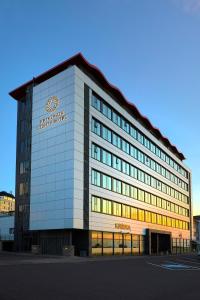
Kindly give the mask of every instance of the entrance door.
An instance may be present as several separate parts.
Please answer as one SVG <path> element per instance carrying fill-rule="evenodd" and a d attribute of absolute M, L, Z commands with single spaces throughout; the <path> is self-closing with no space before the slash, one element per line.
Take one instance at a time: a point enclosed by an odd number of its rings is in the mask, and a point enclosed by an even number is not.
<path fill-rule="evenodd" d="M 158 237 L 157 239 L 158 234 L 156 233 L 151 233 L 151 254 L 158 254 Z"/>
<path fill-rule="evenodd" d="M 151 249 L 149 248 L 151 254 L 166 254 L 171 253 L 171 238 L 170 234 L 164 233 L 155 232 L 151 232 L 150 234 L 150 238 L 151 240 L 149 246 Z"/>

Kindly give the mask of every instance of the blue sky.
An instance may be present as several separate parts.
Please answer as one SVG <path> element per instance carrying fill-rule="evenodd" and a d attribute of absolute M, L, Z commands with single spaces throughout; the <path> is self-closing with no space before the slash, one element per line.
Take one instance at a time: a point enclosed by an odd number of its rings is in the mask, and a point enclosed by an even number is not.
<path fill-rule="evenodd" d="M 14 0 L 0 0 L 0 136 L 1 140 L 0 155 L 0 190 L 15 191 L 16 114 L 16 101 L 9 97 L 8 92 L 30 79 L 78 52 L 82 52 L 85 57 L 92 63 L 98 66 L 106 76 L 109 81 L 119 87 L 126 97 L 138 107 L 164 135 L 184 153 L 187 159 L 185 163 L 192 169 L 193 202 L 195 215 L 200 213 L 200 101 L 200 0 L 103 0 L 99 1 L 89 0 L 50 0 Z"/>

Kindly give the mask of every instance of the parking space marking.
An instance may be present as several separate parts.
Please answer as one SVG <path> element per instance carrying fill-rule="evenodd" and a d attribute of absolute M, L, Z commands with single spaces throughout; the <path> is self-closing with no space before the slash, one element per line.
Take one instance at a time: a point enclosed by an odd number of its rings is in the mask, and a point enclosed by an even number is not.
<path fill-rule="evenodd" d="M 186 264 L 181 263 L 177 263 L 178 260 L 174 261 L 168 261 L 162 262 L 158 264 L 147 262 L 147 264 L 158 267 L 163 269 L 175 271 L 196 271 L 200 270 L 200 268 L 198 267 L 192 266 L 187 263 L 188 264 L 184 263 Z"/>

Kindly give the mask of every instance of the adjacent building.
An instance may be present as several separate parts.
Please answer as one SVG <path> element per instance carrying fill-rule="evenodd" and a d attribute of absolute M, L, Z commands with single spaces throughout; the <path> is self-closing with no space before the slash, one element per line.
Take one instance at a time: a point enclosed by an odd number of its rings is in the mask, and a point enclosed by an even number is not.
<path fill-rule="evenodd" d="M 6 191 L 1 191 L 0 194 L 0 214 L 5 213 L 11 212 L 15 211 L 15 198 L 13 194 L 5 192 Z"/>
<path fill-rule="evenodd" d="M 40 75 L 9 93 L 18 102 L 17 141 L 16 185 L 15 246 L 18 251 L 30 250 L 32 245 L 39 245 L 42 253 L 61 253 L 64 245 L 74 245 L 76 254 L 99 255 L 182 252 L 189 250 L 192 235 L 191 208 L 191 172 L 183 162 L 185 157 L 148 119 L 141 114 L 134 104 L 127 101 L 119 89 L 110 84 L 98 68 L 88 63 L 80 53 Z"/>

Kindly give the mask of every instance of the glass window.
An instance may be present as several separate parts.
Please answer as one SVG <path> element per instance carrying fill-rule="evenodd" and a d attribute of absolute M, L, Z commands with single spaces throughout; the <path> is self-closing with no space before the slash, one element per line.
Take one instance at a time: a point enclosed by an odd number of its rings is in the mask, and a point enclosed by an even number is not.
<path fill-rule="evenodd" d="M 137 159 L 138 151 L 135 147 L 131 146 L 130 147 L 130 154 L 133 158 Z"/>
<path fill-rule="evenodd" d="M 151 169 L 155 171 L 156 169 L 156 164 L 154 160 L 151 160 Z"/>
<path fill-rule="evenodd" d="M 130 192 L 129 185 L 125 183 L 122 182 L 122 194 L 129 197 L 130 196 Z"/>
<path fill-rule="evenodd" d="M 92 144 L 92 157 L 97 160 L 100 161 L 101 159 L 101 151 L 100 147 L 99 147 L 96 145 Z"/>
<path fill-rule="evenodd" d="M 138 180 L 142 181 L 143 183 L 144 181 L 144 172 L 140 170 L 138 170 Z"/>
<path fill-rule="evenodd" d="M 113 191 L 117 193 L 121 193 L 120 194 L 122 193 L 121 183 L 122 182 L 116 179 L 113 179 Z"/>
<path fill-rule="evenodd" d="M 171 203 L 171 210 L 173 213 L 175 209 L 174 204 L 175 203 Z"/>
<path fill-rule="evenodd" d="M 131 165 L 130 166 L 130 176 L 136 179 L 137 179 L 137 168 L 136 168 Z"/>
<path fill-rule="evenodd" d="M 162 206 L 162 199 L 159 197 L 157 197 L 157 206 L 161 208 Z"/>
<path fill-rule="evenodd" d="M 116 147 L 121 149 L 121 138 L 117 135 L 114 133 L 112 135 L 113 141 L 112 142 L 115 147 L 116 145 Z"/>
<path fill-rule="evenodd" d="M 156 149 L 156 148 L 154 144 L 150 142 L 150 149 L 155 155 Z"/>
<path fill-rule="evenodd" d="M 118 216 L 122 217 L 121 216 L 121 204 L 116 202 L 113 202 L 113 215 Z"/>
<path fill-rule="evenodd" d="M 162 222 L 165 227 L 166 225 L 166 216 L 162 216 Z"/>
<path fill-rule="evenodd" d="M 130 218 L 130 206 L 124 205 L 122 205 L 122 217 L 126 218 Z"/>
<path fill-rule="evenodd" d="M 100 187 L 101 185 L 101 179 L 100 181 L 101 174 L 98 172 L 94 170 L 92 170 L 92 184 L 93 184 Z"/>
<path fill-rule="evenodd" d="M 150 204 L 151 202 L 151 194 L 147 192 L 145 192 L 145 202 Z"/>
<path fill-rule="evenodd" d="M 122 164 L 122 172 L 128 175 L 130 175 L 130 171 L 129 164 L 123 161 Z"/>
<path fill-rule="evenodd" d="M 152 213 L 151 216 L 152 214 L 152 223 L 156 224 L 157 222 L 157 220 L 156 213 Z"/>
<path fill-rule="evenodd" d="M 102 199 L 102 213 L 109 214 L 111 215 L 112 213 L 112 202 L 108 200 Z"/>
<path fill-rule="evenodd" d="M 104 150 L 102 150 L 102 162 L 107 165 L 111 166 L 112 164 L 112 160 L 111 153 L 108 152 Z"/>
<path fill-rule="evenodd" d="M 151 161 L 149 157 L 145 155 L 144 156 L 144 160 L 145 166 L 146 164 L 149 168 L 150 167 Z"/>
<path fill-rule="evenodd" d="M 137 220 L 138 219 L 137 210 L 138 212 L 137 208 L 131 207 L 131 219 Z"/>
<path fill-rule="evenodd" d="M 150 175 L 146 174 L 145 175 L 145 184 L 150 185 L 151 185 L 151 179 Z"/>
<path fill-rule="evenodd" d="M 170 211 L 171 211 L 171 204 L 168 200 L 167 202 L 167 210 Z"/>
<path fill-rule="evenodd" d="M 123 118 L 121 119 L 122 121 L 122 129 L 128 133 L 129 133 L 129 131 L 130 127 L 128 122 Z"/>
<path fill-rule="evenodd" d="M 167 226 L 170 227 L 171 227 L 171 218 L 169 217 L 167 217 Z"/>
<path fill-rule="evenodd" d="M 98 197 L 92 196 L 92 211 L 97 212 L 101 212 L 101 199 Z"/>
<path fill-rule="evenodd" d="M 151 204 L 155 206 L 157 205 L 156 200 L 157 200 L 155 195 L 151 195 Z"/>
<path fill-rule="evenodd" d="M 171 221 L 171 225 L 174 229 L 176 224 L 175 223 L 175 219 L 172 218 Z"/>
<path fill-rule="evenodd" d="M 156 154 L 159 158 L 161 156 L 161 152 L 159 148 L 157 146 L 156 149 Z"/>
<path fill-rule="evenodd" d="M 102 174 L 102 187 L 109 190 L 112 190 L 111 177 L 104 174 Z"/>
<path fill-rule="evenodd" d="M 162 216 L 158 214 L 157 215 L 157 223 L 158 225 L 162 225 Z"/>
<path fill-rule="evenodd" d="M 122 150 L 127 153 L 129 154 L 129 143 L 128 143 L 124 140 L 122 140 Z"/>
<path fill-rule="evenodd" d="M 142 152 L 138 151 L 138 160 L 143 163 L 144 163 L 144 154 Z"/>
<path fill-rule="evenodd" d="M 114 233 L 114 253 L 117 254 L 122 254 L 123 246 L 123 238 L 121 233 Z"/>
<path fill-rule="evenodd" d="M 151 185 L 153 188 L 157 188 L 156 187 L 157 182 L 155 178 L 151 177 Z"/>
<path fill-rule="evenodd" d="M 94 107 L 99 111 L 101 111 L 101 102 L 93 93 L 92 96 L 92 106 Z"/>
<path fill-rule="evenodd" d="M 144 137 L 139 131 L 137 135 L 137 140 L 142 144 L 144 144 Z"/>
<path fill-rule="evenodd" d="M 162 199 L 162 208 L 165 209 L 166 209 L 166 200 Z"/>
<path fill-rule="evenodd" d="M 120 120 L 121 120 L 119 115 L 114 111 L 112 113 L 112 118 L 113 122 L 119 126 L 120 127 L 121 127 Z"/>
<path fill-rule="evenodd" d="M 111 120 L 112 118 L 112 112 L 109 106 L 107 106 L 104 102 L 102 105 L 102 112 L 105 116 Z"/>
<path fill-rule="evenodd" d="M 139 189 L 138 190 L 138 200 L 143 201 L 144 201 L 144 191 L 143 191 Z"/>
<path fill-rule="evenodd" d="M 160 182 L 161 181 L 157 181 L 157 188 L 158 190 L 162 190 L 163 193 L 166 193 L 166 185 L 165 184 Z"/>
<path fill-rule="evenodd" d="M 111 233 L 103 232 L 103 254 L 113 254 L 113 234 Z"/>
<path fill-rule="evenodd" d="M 122 170 L 121 161 L 122 160 L 117 157 L 113 155 L 112 159 L 113 157 L 112 162 L 113 160 L 113 168 L 114 168 L 120 171 Z"/>
<path fill-rule="evenodd" d="M 148 140 L 145 136 L 144 138 L 144 144 L 146 148 L 150 149 L 150 143 L 149 138 Z"/>
<path fill-rule="evenodd" d="M 137 132 L 135 128 L 131 126 L 130 127 L 130 135 L 135 139 L 137 139 Z"/>
<path fill-rule="evenodd" d="M 102 127 L 102 135 L 103 139 L 104 139 L 111 143 L 111 130 L 110 130 L 107 128 L 103 126 Z"/>
<path fill-rule="evenodd" d="M 145 221 L 149 223 L 151 223 L 151 212 L 145 211 Z"/>
<path fill-rule="evenodd" d="M 93 119 L 92 120 L 92 132 L 93 132 L 99 136 L 101 135 L 101 127 L 100 123 Z"/>
<path fill-rule="evenodd" d="M 144 210 L 138 209 L 138 220 L 140 221 L 144 221 Z"/>
<path fill-rule="evenodd" d="M 138 189 L 136 187 L 130 186 L 130 197 L 134 199 L 138 199 Z"/>
<path fill-rule="evenodd" d="M 92 253 L 93 255 L 97 254 L 95 255 L 100 254 L 101 256 L 102 252 L 102 232 L 96 232 L 92 231 Z"/>

